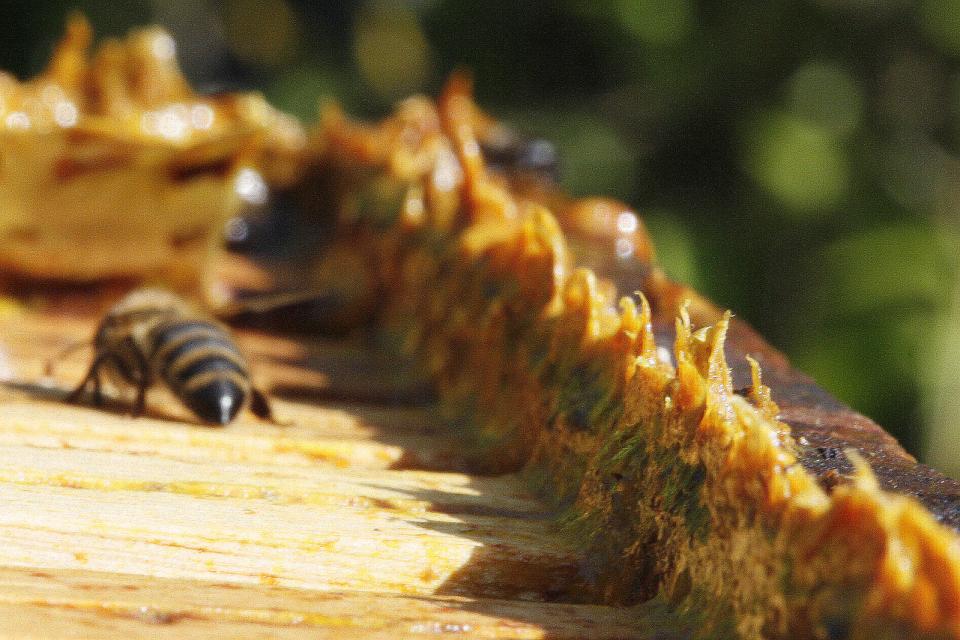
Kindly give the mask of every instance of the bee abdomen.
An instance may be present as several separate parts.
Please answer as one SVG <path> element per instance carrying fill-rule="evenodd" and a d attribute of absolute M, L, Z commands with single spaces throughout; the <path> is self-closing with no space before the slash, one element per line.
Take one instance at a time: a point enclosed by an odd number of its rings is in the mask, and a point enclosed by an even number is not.
<path fill-rule="evenodd" d="M 205 421 L 217 424 L 225 424 L 231 421 L 243 405 L 249 392 L 250 384 L 245 362 L 228 334 L 216 324 L 201 320 L 180 320 L 166 323 L 155 330 L 153 336 L 153 361 L 155 369 L 178 398 L 199 417 Z"/>

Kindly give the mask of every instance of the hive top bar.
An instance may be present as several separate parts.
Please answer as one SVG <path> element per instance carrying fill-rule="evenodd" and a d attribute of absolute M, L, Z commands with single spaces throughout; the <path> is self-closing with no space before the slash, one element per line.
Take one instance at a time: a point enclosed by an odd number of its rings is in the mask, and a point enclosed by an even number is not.
<path fill-rule="evenodd" d="M 764 379 L 780 409 L 779 418 L 791 428 L 799 460 L 828 491 L 851 477 L 855 469 L 844 450 L 853 449 L 869 462 L 883 488 L 912 496 L 925 505 L 939 522 L 960 530 L 960 482 L 919 463 L 876 423 L 852 410 L 822 389 L 808 376 L 793 368 L 786 356 L 770 345 L 747 323 L 735 317 L 731 320 L 725 346 L 735 389 L 746 395 L 750 392 L 751 372 L 747 357 L 755 359 L 762 367 Z M 627 205 L 608 198 L 572 198 L 559 190 L 556 184 L 521 167 L 505 166 L 486 176 L 486 181 L 505 181 L 519 201 L 526 200 L 549 206 L 556 216 L 574 263 L 588 266 L 623 294 L 642 289 L 651 302 L 653 330 L 660 345 L 672 345 L 675 339 L 675 319 L 684 300 L 691 301 L 689 312 L 699 326 L 720 321 L 724 312 L 691 288 L 669 280 L 656 265 L 653 243 L 647 235 L 642 218 Z M 464 179 L 460 166 L 452 160 L 452 147 L 446 148 L 442 140 L 441 115 L 431 101 L 417 96 L 399 105 L 394 116 L 374 125 L 351 122 L 335 108 L 329 112 L 313 134 L 329 163 L 347 167 L 346 172 L 373 165 L 405 181 L 428 167 L 440 182 Z M 460 109 L 461 122 L 479 142 L 483 154 L 491 141 L 518 135 L 482 111 L 470 98 L 470 81 L 464 74 L 453 75 L 444 94 Z"/>
<path fill-rule="evenodd" d="M 779 408 L 779 418 L 790 427 L 799 449 L 799 459 L 806 469 L 817 476 L 822 486 L 829 490 L 848 479 L 855 469 L 846 452 L 851 448 L 868 461 L 883 489 L 911 496 L 923 504 L 937 520 L 955 530 L 960 530 L 960 482 L 918 462 L 876 423 L 843 404 L 822 389 L 809 377 L 791 367 L 785 357 L 767 344 L 755 331 L 743 322 L 732 322 L 727 347 L 733 370 L 734 386 L 741 389 L 749 385 L 749 370 L 743 357 L 750 355 L 763 363 L 764 381 L 770 388 Z"/>
<path fill-rule="evenodd" d="M 418 357 L 434 380 L 448 417 L 479 465 L 492 472 L 519 469 L 564 512 L 563 527 L 578 541 L 587 558 L 581 571 L 583 597 L 606 603 L 632 604 L 660 596 L 693 618 L 700 638 L 960 638 L 960 541 L 956 533 L 957 483 L 921 466 L 878 426 L 832 399 L 748 327 L 685 286 L 668 280 L 657 266 L 641 221 L 627 206 L 602 198 L 577 202 L 550 184 L 531 183 L 508 167 L 489 168 L 483 150 L 486 131 L 463 77 L 455 77 L 435 104 L 419 97 L 402 103 L 393 116 L 378 124 L 357 124 L 332 111 L 315 134 L 326 207 L 336 215 L 339 241 L 363 256 L 379 307 L 375 320 L 404 349 Z"/>

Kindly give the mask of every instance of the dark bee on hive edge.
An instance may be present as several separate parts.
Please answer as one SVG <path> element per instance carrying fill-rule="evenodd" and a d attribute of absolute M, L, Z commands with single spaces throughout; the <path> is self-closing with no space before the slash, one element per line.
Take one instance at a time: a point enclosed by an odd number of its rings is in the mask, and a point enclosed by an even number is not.
<path fill-rule="evenodd" d="M 133 416 L 143 415 L 147 390 L 159 380 L 163 381 L 178 399 L 201 420 L 209 424 L 224 425 L 232 421 L 246 403 L 258 418 L 275 422 L 267 397 L 252 384 L 245 360 L 227 329 L 175 295 L 159 289 L 141 289 L 128 294 L 109 311 L 101 321 L 93 341 L 94 359 L 83 381 L 67 398 L 67 402 L 78 402 L 88 387 L 93 386 L 93 401 L 96 406 L 102 405 L 101 374 L 117 385 L 134 387 L 136 392 Z"/>

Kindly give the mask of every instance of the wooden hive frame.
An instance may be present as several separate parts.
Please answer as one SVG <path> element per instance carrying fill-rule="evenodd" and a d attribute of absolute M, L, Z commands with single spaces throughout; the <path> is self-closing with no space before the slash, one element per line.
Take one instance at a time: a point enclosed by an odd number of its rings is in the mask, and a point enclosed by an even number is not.
<path fill-rule="evenodd" d="M 45 377 L 43 363 L 65 345 L 92 331 L 98 304 L 69 292 L 33 301 L 7 300 L 0 310 L 4 380 L 0 417 L 0 569 L 0 629 L 5 637 L 138 636 L 401 637 L 443 633 L 499 638 L 800 637 L 960 637 L 960 562 L 956 533 L 960 485 L 915 462 L 882 429 L 828 397 L 745 325 L 659 272 L 640 220 L 612 201 L 573 202 L 548 183 L 489 171 L 480 149 L 493 122 L 477 110 L 461 77 L 455 77 L 437 103 L 414 97 L 379 125 L 357 125 L 331 109 L 314 132 L 311 178 L 322 186 L 323 208 L 336 214 L 334 239 L 317 266 L 317 284 L 344 292 L 343 323 L 374 322 L 376 340 L 294 340 L 248 331 L 239 336 L 259 375 L 271 381 L 288 428 L 243 419 L 221 431 L 195 425 L 174 399 L 154 393 L 147 418 L 130 419 L 122 397 L 103 409 L 65 406 L 62 393 L 84 373 L 79 361 Z M 628 242 L 630 251 L 609 252 L 610 240 Z"/>
<path fill-rule="evenodd" d="M 577 264 L 585 259 L 603 264 L 591 246 L 570 252 L 567 239 L 584 240 L 577 217 L 583 207 L 547 186 L 545 190 L 486 170 L 482 154 L 484 118 L 471 101 L 468 82 L 455 75 L 435 108 L 419 99 L 401 105 L 393 117 L 372 128 L 351 124 L 335 111 L 319 127 L 320 170 L 332 188 L 325 203 L 339 213 L 340 233 L 369 257 L 382 326 L 423 363 L 438 385 L 442 405 L 488 470 L 518 470 L 564 513 L 565 530 L 588 555 L 581 588 L 597 602 L 629 604 L 662 597 L 695 618 L 702 637 L 952 637 L 960 632 L 960 569 L 956 533 L 958 483 L 918 464 L 876 425 L 827 396 L 746 326 L 683 286 L 669 281 L 649 258 L 653 254 L 638 222 L 616 230 L 610 240 L 629 237 L 635 271 L 610 270 L 614 283 Z M 638 296 L 617 298 L 617 287 Z"/>

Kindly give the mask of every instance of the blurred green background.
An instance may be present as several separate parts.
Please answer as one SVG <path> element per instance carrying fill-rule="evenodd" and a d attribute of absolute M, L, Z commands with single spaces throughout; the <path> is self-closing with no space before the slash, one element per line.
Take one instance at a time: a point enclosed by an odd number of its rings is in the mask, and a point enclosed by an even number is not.
<path fill-rule="evenodd" d="M 0 66 L 22 77 L 40 71 L 70 9 L 86 11 L 100 35 L 121 35 L 131 26 L 158 21 L 175 33 L 184 70 L 198 87 L 259 88 L 278 106 L 312 122 L 320 98 L 336 97 L 357 115 L 385 114 L 396 99 L 416 91 L 437 92 L 449 70 L 462 65 L 474 71 L 479 100 L 491 112 L 559 146 L 564 184 L 576 194 L 611 194 L 630 202 L 644 215 L 668 271 L 744 317 L 837 396 L 884 425 L 922 459 L 960 476 L 960 294 L 957 287 L 960 240 L 960 0 L 746 0 L 735 3 L 676 0 L 443 1 L 309 3 L 290 0 L 239 0 L 225 4 L 195 0 L 1 2 Z"/>

